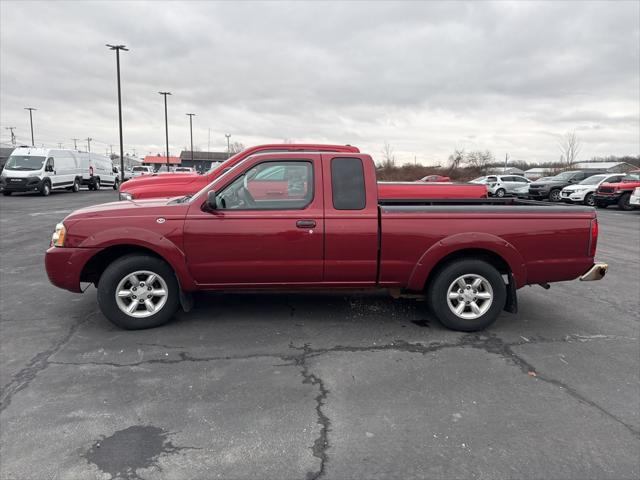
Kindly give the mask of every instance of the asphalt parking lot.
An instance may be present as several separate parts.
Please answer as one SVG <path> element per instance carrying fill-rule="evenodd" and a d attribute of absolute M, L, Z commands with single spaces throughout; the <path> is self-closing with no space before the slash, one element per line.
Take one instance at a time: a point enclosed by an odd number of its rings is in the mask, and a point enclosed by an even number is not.
<path fill-rule="evenodd" d="M 42 259 L 55 223 L 75 208 L 117 199 L 116 191 L 97 192 L 55 193 L 49 197 L 19 196 L 0 198 L 0 310 L 1 346 L 0 475 L 2 479 L 278 479 L 473 478 L 634 479 L 640 477 L 640 212 L 599 211 L 600 231 L 598 259 L 610 263 L 610 272 L 602 282 L 554 284 L 548 292 L 537 286 L 519 290 L 520 314 L 503 314 L 494 326 L 480 335 L 449 332 L 429 317 L 421 303 L 373 294 L 210 294 L 197 296 L 195 310 L 158 329 L 131 332 L 116 329 L 99 313 L 93 286 L 83 296 L 60 290 L 48 283 Z"/>

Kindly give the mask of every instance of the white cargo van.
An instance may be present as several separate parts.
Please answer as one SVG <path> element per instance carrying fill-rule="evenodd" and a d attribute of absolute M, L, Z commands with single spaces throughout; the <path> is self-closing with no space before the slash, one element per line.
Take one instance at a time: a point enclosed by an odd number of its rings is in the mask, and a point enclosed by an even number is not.
<path fill-rule="evenodd" d="M 80 165 L 82 169 L 82 185 L 88 186 L 89 190 L 99 190 L 103 186 L 110 186 L 115 190 L 117 189 L 120 181 L 117 175 L 117 170 L 113 165 L 111 159 L 103 155 L 87 152 L 78 152 L 80 159 Z"/>
<path fill-rule="evenodd" d="M 72 150 L 52 149 L 29 147 L 18 147 L 11 153 L 0 176 L 0 188 L 6 197 L 14 192 L 23 192 L 36 191 L 45 197 L 53 190 L 65 189 L 75 192 L 79 190 L 82 179 L 82 174 L 79 164 L 78 152 Z"/>

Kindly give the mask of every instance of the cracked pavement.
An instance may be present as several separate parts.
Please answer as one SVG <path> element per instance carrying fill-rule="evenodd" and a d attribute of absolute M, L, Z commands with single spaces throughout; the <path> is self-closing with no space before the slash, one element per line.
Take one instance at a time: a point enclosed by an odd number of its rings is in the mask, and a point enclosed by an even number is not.
<path fill-rule="evenodd" d="M 350 295 L 324 293 L 198 294 L 194 310 L 162 328 L 136 332 L 117 330 L 99 314 L 93 287 L 82 296 L 59 290 L 48 283 L 42 259 L 54 224 L 74 208 L 115 199 L 115 191 L 83 192 L 76 194 L 53 194 L 48 198 L 15 196 L 0 199 L 0 442 L 0 479 L 264 479 L 483 478 L 631 479 L 640 477 L 640 352 L 639 345 L 640 277 L 640 212 L 599 211 L 601 230 L 598 259 L 610 262 L 610 273 L 602 282 L 553 284 L 549 292 L 533 286 L 519 291 L 520 313 L 503 315 L 493 327 L 477 335 L 446 331 L 427 314 L 424 304 L 408 300 L 395 300 L 378 293 Z"/>

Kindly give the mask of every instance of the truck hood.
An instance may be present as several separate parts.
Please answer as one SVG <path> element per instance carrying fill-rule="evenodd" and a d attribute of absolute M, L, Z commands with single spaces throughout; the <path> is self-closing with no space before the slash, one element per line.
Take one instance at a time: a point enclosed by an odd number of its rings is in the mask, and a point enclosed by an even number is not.
<path fill-rule="evenodd" d="M 165 217 L 174 215 L 183 216 L 188 208 L 189 203 L 171 203 L 179 196 L 171 199 L 161 198 L 121 201 L 100 204 L 80 209 L 73 212 L 65 218 L 65 221 L 72 221 L 84 218 L 109 217 L 120 217 L 133 216 L 156 215 Z"/>

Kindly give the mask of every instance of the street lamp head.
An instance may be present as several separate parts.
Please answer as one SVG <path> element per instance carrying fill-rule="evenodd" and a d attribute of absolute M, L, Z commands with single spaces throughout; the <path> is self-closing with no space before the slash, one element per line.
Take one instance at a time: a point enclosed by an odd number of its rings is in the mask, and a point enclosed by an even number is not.
<path fill-rule="evenodd" d="M 186 113 L 187 116 L 196 116 L 196 114 L 192 113 Z"/>
<path fill-rule="evenodd" d="M 30 107 L 25 107 L 24 109 L 32 111 L 38 110 L 36 108 Z"/>
<path fill-rule="evenodd" d="M 114 45 L 106 44 L 105 46 L 109 47 L 112 50 L 121 50 L 128 51 L 129 49 L 124 45 Z"/>
<path fill-rule="evenodd" d="M 158 92 L 159 94 L 167 96 L 165 95 L 171 95 L 171 92 Z"/>

